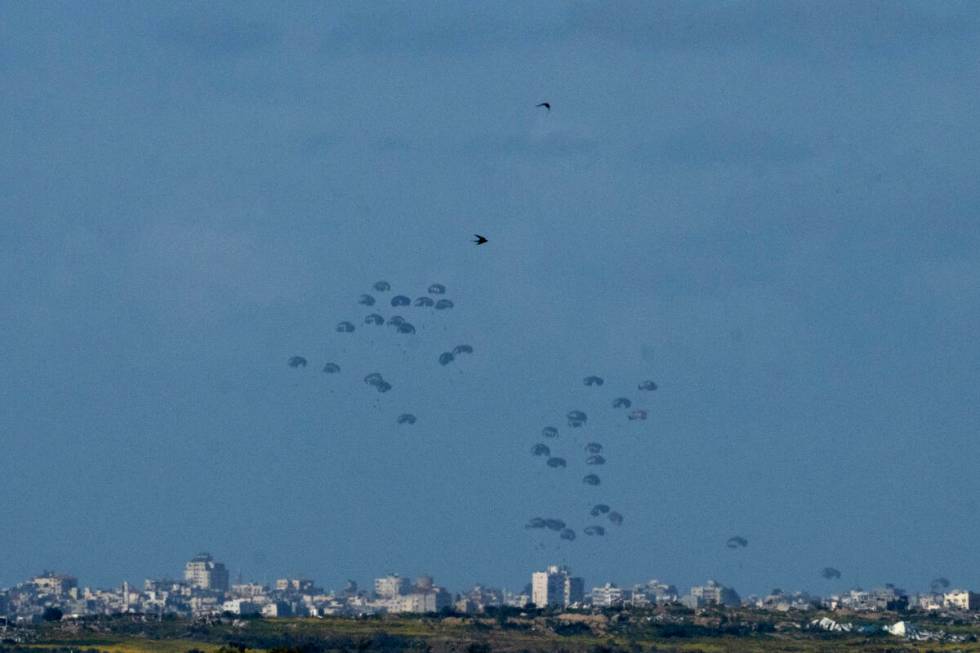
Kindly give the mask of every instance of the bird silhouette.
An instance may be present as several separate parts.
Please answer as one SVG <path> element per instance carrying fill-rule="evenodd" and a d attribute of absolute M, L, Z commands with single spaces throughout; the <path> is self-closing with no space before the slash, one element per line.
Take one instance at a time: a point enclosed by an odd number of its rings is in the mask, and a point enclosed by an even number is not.
<path fill-rule="evenodd" d="M 482 245 L 489 241 L 488 240 L 488 239 L 483 236 L 478 234 L 474 234 L 475 238 L 474 243 L 478 245 Z"/>
<path fill-rule="evenodd" d="M 551 106 L 549 102 L 544 102 L 537 104 L 536 107 L 543 107 L 547 109 L 550 113 Z"/>

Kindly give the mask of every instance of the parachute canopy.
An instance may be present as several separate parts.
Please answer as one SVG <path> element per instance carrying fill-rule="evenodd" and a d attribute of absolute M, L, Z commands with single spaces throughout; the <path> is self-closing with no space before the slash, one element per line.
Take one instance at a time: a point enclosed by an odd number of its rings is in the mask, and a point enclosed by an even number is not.
<path fill-rule="evenodd" d="M 602 386 L 604 383 L 604 379 L 598 376 L 586 376 L 583 380 L 584 385 L 589 386 Z"/>
<path fill-rule="evenodd" d="M 600 443 L 590 442 L 585 445 L 585 451 L 590 454 L 598 454 L 602 451 L 603 447 Z"/>
<path fill-rule="evenodd" d="M 623 523 L 623 516 L 619 513 L 615 511 L 608 512 L 608 519 L 614 524 L 618 526 Z"/>
<path fill-rule="evenodd" d="M 654 381 L 650 380 L 646 380 L 638 383 L 638 389 L 642 391 L 654 391 L 658 389 L 657 385 Z"/>
<path fill-rule="evenodd" d="M 605 536 L 605 528 L 601 526 L 593 525 L 584 528 L 584 534 L 591 536 Z"/>
<path fill-rule="evenodd" d="M 454 303 L 450 300 L 446 299 L 439 299 L 435 304 L 434 308 L 437 310 L 441 310 L 450 309 L 454 307 Z"/>
<path fill-rule="evenodd" d="M 411 324 L 407 322 L 403 322 L 402 324 L 398 325 L 398 332 L 404 334 L 414 334 L 416 331 L 415 327 Z"/>
<path fill-rule="evenodd" d="M 439 295 L 445 294 L 446 288 L 443 284 L 437 283 L 432 283 L 428 288 L 428 294 Z"/>
<path fill-rule="evenodd" d="M 604 465 L 606 461 L 604 457 L 600 455 L 592 455 L 587 458 L 586 464 L 591 465 Z"/>
<path fill-rule="evenodd" d="M 386 292 L 391 290 L 391 284 L 385 281 L 377 281 L 373 286 L 374 290 L 378 292 Z"/>
<path fill-rule="evenodd" d="M 624 397 L 620 397 L 613 400 L 612 405 L 615 408 L 630 408 L 632 404 L 631 400 Z"/>
<path fill-rule="evenodd" d="M 590 514 L 593 516 L 598 516 L 602 514 L 610 513 L 610 507 L 605 504 L 597 504 L 591 509 Z"/>
<path fill-rule="evenodd" d="M 648 412 L 643 409 L 636 409 L 631 411 L 628 415 L 629 421 L 646 420 L 648 416 Z"/>
<path fill-rule="evenodd" d="M 545 520 L 545 527 L 551 530 L 559 531 L 565 528 L 565 522 L 562 520 L 553 518 L 549 518 Z"/>
<path fill-rule="evenodd" d="M 376 314 L 370 314 L 364 318 L 365 324 L 374 325 L 383 325 L 385 321 L 382 315 Z"/>
<path fill-rule="evenodd" d="M 525 528 L 530 529 L 540 529 L 546 527 L 546 519 L 539 517 L 532 517 L 525 526 Z"/>
<path fill-rule="evenodd" d="M 438 361 L 441 365 L 445 366 L 454 361 L 455 356 L 450 352 L 445 352 L 439 355 Z"/>
<path fill-rule="evenodd" d="M 569 528 L 566 528 L 561 530 L 560 534 L 560 538 L 564 540 L 573 541 L 576 539 L 576 534 L 574 530 Z"/>
<path fill-rule="evenodd" d="M 343 321 L 338 323 L 336 329 L 337 332 L 346 333 L 350 333 L 355 331 L 355 327 L 354 324 L 348 321 Z"/>
<path fill-rule="evenodd" d="M 600 479 L 597 475 L 593 474 L 587 474 L 583 479 L 583 483 L 587 485 L 593 486 L 597 486 L 601 483 Z"/>
<path fill-rule="evenodd" d="M 548 446 L 540 443 L 534 445 L 531 449 L 531 453 L 535 456 L 550 456 L 550 449 Z"/>
<path fill-rule="evenodd" d="M 342 370 L 338 364 L 331 362 L 327 362 L 323 368 L 323 372 L 330 374 L 338 373 Z"/>
<path fill-rule="evenodd" d="M 550 426 L 548 426 L 543 428 L 541 432 L 542 436 L 549 438 L 554 438 L 558 437 L 559 433 L 557 428 Z"/>
<path fill-rule="evenodd" d="M 429 297 L 421 296 L 416 299 L 414 303 L 415 307 L 431 307 L 435 304 L 434 300 Z"/>
<path fill-rule="evenodd" d="M 398 416 L 397 421 L 396 419 L 397 424 L 415 424 L 417 420 L 416 416 L 412 414 L 405 413 Z"/>
<path fill-rule="evenodd" d="M 362 294 L 359 299 L 358 303 L 365 306 L 373 306 L 375 303 L 375 299 L 372 295 L 366 294 Z"/>
<path fill-rule="evenodd" d="M 726 542 L 726 546 L 733 549 L 738 548 L 743 548 L 747 546 L 748 542 L 744 537 L 738 536 L 734 536 L 729 538 Z"/>
<path fill-rule="evenodd" d="M 554 468 L 563 468 L 567 466 L 566 459 L 559 457 L 552 457 L 547 460 L 547 466 Z"/>
<path fill-rule="evenodd" d="M 396 307 L 404 306 L 408 306 L 412 303 L 409 297 L 402 295 L 395 295 L 390 301 L 391 306 Z"/>
<path fill-rule="evenodd" d="M 399 326 L 405 323 L 405 319 L 399 315 L 395 315 L 387 320 L 387 325 L 392 326 Z"/>
<path fill-rule="evenodd" d="M 837 578 L 837 579 L 841 578 L 841 572 L 834 568 L 830 567 L 826 567 L 821 570 L 820 574 L 823 578 L 828 579 Z"/>
<path fill-rule="evenodd" d="M 293 368 L 304 367 L 307 365 L 307 359 L 301 356 L 292 356 L 288 361 L 288 365 Z"/>
<path fill-rule="evenodd" d="M 568 425 L 571 427 L 582 427 L 587 421 L 587 417 L 585 413 L 577 410 L 567 412 Z"/>
<path fill-rule="evenodd" d="M 474 350 L 472 346 L 464 344 L 455 347 L 453 351 L 453 355 L 468 354 L 472 354 Z"/>

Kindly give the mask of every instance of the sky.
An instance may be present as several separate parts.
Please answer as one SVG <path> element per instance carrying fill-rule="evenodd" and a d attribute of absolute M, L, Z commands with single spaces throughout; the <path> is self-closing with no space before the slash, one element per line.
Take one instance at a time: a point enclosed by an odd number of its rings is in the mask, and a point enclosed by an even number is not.
<path fill-rule="evenodd" d="M 939 575 L 975 590 L 980 441 L 980 284 L 980 160 L 980 5 L 964 2 L 625 2 L 614 3 L 130 3 L 0 2 L 0 483 L 0 587 L 50 568 L 96 587 L 178 575 L 189 557 L 206 550 L 248 580 L 303 575 L 331 588 L 385 574 L 428 574 L 455 591 L 477 582 L 520 589 L 543 564 L 565 563 L 590 585 L 663 579 L 685 588 L 712 577 L 747 594 L 777 587 L 825 593 L 892 582 L 915 591 Z M 398 309 L 419 327 L 414 337 L 365 326 L 357 297 L 382 278 L 413 299 L 434 282 L 446 284 L 453 310 Z M 600 500 L 623 513 L 625 521 L 602 538 L 585 538 L 589 507 Z M 551 447 L 570 461 L 567 470 L 551 470 L 528 452 L 549 423 L 562 431 Z M 534 515 L 561 517 L 580 532 L 575 543 L 523 528 Z M 584 441 L 606 445 L 601 487 L 585 487 Z M 647 421 L 627 422 L 609 403 L 622 394 L 650 412 Z M 437 354 L 464 342 L 475 354 L 440 367 Z M 361 381 L 374 370 L 395 386 L 382 396 Z M 587 428 L 567 429 L 563 415 L 574 408 L 590 414 Z M 839 581 L 819 578 L 825 565 L 842 570 Z M 352 335 L 333 330 L 341 319 L 359 325 Z M 414 426 L 394 424 L 402 411 L 419 416 Z M 660 384 L 655 394 L 635 390 L 644 378 Z M 601 389 L 581 384 L 588 373 L 606 379 Z M 749 540 L 745 549 L 725 548 L 733 534 Z M 286 366 L 293 354 L 309 358 L 306 369 Z M 388 296 L 378 292 L 378 312 L 391 316 Z M 327 360 L 342 365 L 338 376 L 319 371 Z"/>

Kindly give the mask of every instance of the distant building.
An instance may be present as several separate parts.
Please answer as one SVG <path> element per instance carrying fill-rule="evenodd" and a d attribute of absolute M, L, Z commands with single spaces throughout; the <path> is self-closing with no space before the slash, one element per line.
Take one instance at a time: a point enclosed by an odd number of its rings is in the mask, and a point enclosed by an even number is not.
<path fill-rule="evenodd" d="M 211 590 L 227 591 L 229 587 L 229 574 L 224 564 L 214 561 L 209 553 L 200 553 L 185 564 L 184 579 L 192 588 Z"/>
<path fill-rule="evenodd" d="M 552 565 L 542 572 L 536 572 L 532 574 L 531 600 L 538 608 L 551 607 L 564 607 L 576 603 L 581 603 L 584 599 L 584 582 L 580 577 L 571 577 L 567 567 Z"/>
<path fill-rule="evenodd" d="M 975 610 L 980 609 L 980 594 L 965 590 L 957 589 L 943 594 L 943 606 L 948 609 L 965 610 Z"/>
<path fill-rule="evenodd" d="M 390 574 L 381 578 L 375 579 L 374 584 L 374 591 L 376 596 L 381 599 L 392 599 L 409 593 L 410 589 L 410 583 L 409 579 L 400 577 L 398 574 Z"/>
<path fill-rule="evenodd" d="M 734 589 L 722 585 L 713 580 L 709 580 L 706 585 L 692 587 L 689 594 L 681 599 L 682 604 L 690 608 L 695 609 L 710 606 L 717 606 L 736 607 L 740 605 L 741 599 Z"/>
<path fill-rule="evenodd" d="M 662 582 L 657 579 L 652 579 L 646 583 L 633 586 L 633 604 L 637 605 L 644 602 L 660 604 L 674 602 L 679 599 L 678 590 L 674 585 Z"/>
<path fill-rule="evenodd" d="M 453 604 L 453 597 L 449 592 L 440 587 L 431 586 L 428 591 L 417 591 L 400 597 L 397 611 L 409 613 L 426 613 L 439 612 L 444 609 L 451 608 Z"/>
<path fill-rule="evenodd" d="M 276 591 L 293 592 L 304 594 L 313 594 L 318 592 L 313 581 L 308 579 L 291 579 L 285 578 L 276 580 L 275 587 Z"/>
<path fill-rule="evenodd" d="M 71 589 L 77 588 L 77 579 L 71 576 L 45 571 L 40 575 L 35 577 L 31 581 L 34 586 L 37 593 L 41 595 L 64 596 L 68 594 Z"/>
<path fill-rule="evenodd" d="M 605 608 L 622 607 L 629 593 L 618 587 L 614 584 L 608 582 L 600 587 L 594 587 L 591 591 L 591 601 L 593 606 L 599 608 Z"/>

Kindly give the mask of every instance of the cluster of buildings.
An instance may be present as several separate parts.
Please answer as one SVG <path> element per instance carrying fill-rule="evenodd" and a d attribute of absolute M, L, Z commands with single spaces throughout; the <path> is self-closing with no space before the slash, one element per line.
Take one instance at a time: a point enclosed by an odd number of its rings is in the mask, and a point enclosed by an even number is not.
<path fill-rule="evenodd" d="M 533 573 L 530 584 L 517 593 L 477 585 L 466 592 L 454 594 L 435 584 L 431 576 L 420 576 L 413 581 L 393 573 L 375 580 L 370 592 L 362 590 L 352 580 L 340 591 L 325 591 L 307 578 L 283 578 L 270 585 L 231 582 L 226 566 L 206 553 L 195 556 L 185 564 L 182 580 L 148 579 L 139 589 L 124 582 L 120 588 L 106 590 L 79 587 L 76 577 L 47 571 L 10 589 L 0 590 L 0 619 L 23 621 L 37 621 L 63 616 L 73 617 L 134 613 L 164 616 L 205 617 L 222 615 L 275 617 L 296 616 L 309 617 L 412 613 L 480 613 L 495 607 L 607 610 L 680 603 L 694 610 L 713 607 L 748 607 L 772 611 L 809 610 L 848 610 L 853 612 L 923 610 L 980 611 L 980 594 L 964 590 L 926 593 L 912 596 L 891 585 L 869 591 L 855 590 L 821 599 L 802 592 L 787 595 L 777 590 L 766 596 L 742 599 L 734 589 L 713 581 L 693 587 L 684 596 L 672 585 L 655 579 L 625 589 L 609 583 L 586 590 L 583 579 L 572 575 L 568 567 L 555 565 Z"/>

